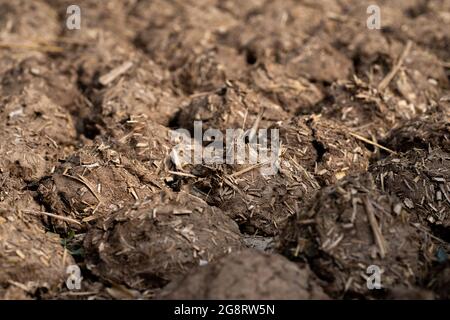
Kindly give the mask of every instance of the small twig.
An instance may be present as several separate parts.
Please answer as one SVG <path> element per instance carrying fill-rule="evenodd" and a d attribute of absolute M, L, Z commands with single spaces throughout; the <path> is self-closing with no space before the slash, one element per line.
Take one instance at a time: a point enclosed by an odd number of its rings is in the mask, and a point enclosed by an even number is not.
<path fill-rule="evenodd" d="M 386 76 L 378 85 L 378 89 L 380 92 L 384 90 L 389 84 L 395 76 L 400 69 L 405 59 L 408 55 L 412 47 L 412 41 L 409 40 L 406 45 L 404 50 L 397 62 L 392 69 Z"/>
<path fill-rule="evenodd" d="M 258 129 L 264 113 L 265 112 L 265 108 L 263 107 L 261 111 L 259 113 L 250 131 L 249 136 L 249 141 L 252 142 L 256 136 Z"/>
<path fill-rule="evenodd" d="M 168 171 L 168 173 L 175 175 L 186 177 L 197 178 L 197 176 L 193 175 L 193 174 L 181 172 L 175 171 Z"/>
<path fill-rule="evenodd" d="M 17 287 L 21 289 L 26 292 L 29 292 L 30 290 L 27 286 L 19 282 L 18 282 L 11 280 L 7 280 L 8 283 Z"/>
<path fill-rule="evenodd" d="M 0 48 L 13 49 L 28 49 L 46 52 L 57 53 L 63 52 L 63 48 L 57 46 L 49 45 L 30 44 L 18 43 L 12 43 L 0 42 Z"/>
<path fill-rule="evenodd" d="M 384 239 L 373 211 L 373 207 L 369 200 L 367 196 L 366 195 L 363 199 L 363 201 L 365 206 L 365 210 L 367 214 L 375 239 L 380 251 L 380 254 L 381 258 L 384 258 L 386 254 L 385 240 Z"/>
<path fill-rule="evenodd" d="M 229 176 L 229 177 L 234 178 L 245 173 L 246 173 L 267 163 L 268 162 L 263 162 L 265 163 L 259 163 L 248 167 L 234 173 Z"/>
<path fill-rule="evenodd" d="M 96 198 L 99 202 L 102 202 L 100 198 L 97 194 L 93 187 L 90 184 L 84 177 L 80 176 L 78 178 L 67 174 L 63 174 L 63 176 L 70 178 L 81 183 L 86 186 L 89 190 Z"/>
<path fill-rule="evenodd" d="M 67 222 L 73 223 L 78 225 L 82 225 L 80 222 L 74 219 L 46 212 L 30 210 L 22 210 L 22 212 L 34 214 L 44 215 L 53 218 Z"/>
<path fill-rule="evenodd" d="M 396 152 L 375 142 L 368 139 L 360 135 L 349 131 L 349 134 L 358 139 L 362 141 L 375 146 L 379 148 L 389 152 L 393 154 L 396 154 Z"/>
<path fill-rule="evenodd" d="M 127 72 L 133 65 L 132 61 L 127 61 L 121 65 L 104 75 L 99 78 L 99 83 L 103 85 L 104 86 L 106 86 L 113 81 L 118 77 Z"/>

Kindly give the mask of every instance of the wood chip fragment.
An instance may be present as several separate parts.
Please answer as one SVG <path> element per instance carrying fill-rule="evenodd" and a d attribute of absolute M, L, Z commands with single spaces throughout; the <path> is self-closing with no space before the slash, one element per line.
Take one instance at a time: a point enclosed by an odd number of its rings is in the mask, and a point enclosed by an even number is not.
<path fill-rule="evenodd" d="M 118 77 L 127 72 L 133 65 L 132 61 L 127 61 L 118 67 L 112 70 L 99 78 L 99 82 L 101 85 L 106 86 L 113 81 Z"/>

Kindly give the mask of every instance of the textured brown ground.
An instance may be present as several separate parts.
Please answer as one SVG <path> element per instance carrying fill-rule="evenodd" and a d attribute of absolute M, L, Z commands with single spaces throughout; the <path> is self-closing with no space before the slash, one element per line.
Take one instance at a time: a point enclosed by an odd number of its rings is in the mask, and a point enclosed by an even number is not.
<path fill-rule="evenodd" d="M 69 30 L 64 26 L 69 0 L 0 0 L 0 299 L 126 299 L 130 298 L 161 299 L 358 299 L 449 298 L 450 210 L 450 0 L 380 0 L 382 30 L 369 30 L 366 25 L 368 1 L 354 0 L 147 0 L 75 1 L 82 9 L 82 30 Z M 240 164 L 191 165 L 173 160 L 170 155 L 176 142 L 171 139 L 170 128 L 193 131 L 195 120 L 202 120 L 205 129 L 249 129 L 255 126 L 280 130 L 280 171 L 267 177 L 256 167 Z M 65 286 L 68 265 L 79 265 L 83 278 L 81 291 L 71 291 Z M 382 290 L 367 290 L 367 267 L 374 264 L 382 268 Z"/>

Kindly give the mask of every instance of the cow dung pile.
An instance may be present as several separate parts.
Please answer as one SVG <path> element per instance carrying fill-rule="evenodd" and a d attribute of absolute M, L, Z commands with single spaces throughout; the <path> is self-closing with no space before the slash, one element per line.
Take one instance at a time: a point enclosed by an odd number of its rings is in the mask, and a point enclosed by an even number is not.
<path fill-rule="evenodd" d="M 415 0 L 379 1 L 380 29 L 368 24 L 370 0 L 169 0 L 77 0 L 0 0 L 0 299 L 449 299 L 450 209 L 450 2 L 446 0 L 427 1 Z"/>

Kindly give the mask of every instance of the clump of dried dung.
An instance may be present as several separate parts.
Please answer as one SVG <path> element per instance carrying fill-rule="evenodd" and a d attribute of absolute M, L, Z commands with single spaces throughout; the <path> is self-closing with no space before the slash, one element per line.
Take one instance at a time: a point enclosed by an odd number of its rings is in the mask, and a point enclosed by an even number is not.
<path fill-rule="evenodd" d="M 346 132 L 345 128 L 316 117 L 299 117 L 291 121 L 286 125 L 280 124 L 270 129 L 278 129 L 281 145 L 267 145 L 269 163 L 264 163 L 241 165 L 228 163 L 224 165 L 214 166 L 203 165 L 192 168 L 190 172 L 197 177 L 192 183 L 192 190 L 200 195 L 207 201 L 223 209 L 241 225 L 241 229 L 250 234 L 257 232 L 266 235 L 274 235 L 284 226 L 290 216 L 298 213 L 319 188 L 321 184 L 328 185 L 343 178 L 348 174 L 361 172 L 368 167 L 369 154 L 357 140 Z M 252 147 L 247 147 L 245 157 L 249 161 Z"/>
<path fill-rule="evenodd" d="M 85 30 L 67 30 L 68 34 L 61 44 L 64 49 L 62 53 L 55 57 L 55 61 L 61 64 L 61 70 L 68 69 L 76 70 L 78 77 L 78 83 L 81 89 L 88 94 L 94 89 L 98 88 L 101 84 L 100 78 L 105 75 L 129 62 L 139 58 L 140 54 L 129 42 L 119 37 L 109 29 L 90 28 Z"/>
<path fill-rule="evenodd" d="M 168 76 L 167 72 L 151 61 L 138 55 L 110 70 L 99 72 L 98 80 L 101 87 L 92 91 L 90 97 L 98 113 L 96 116 L 104 123 L 109 127 L 113 124 L 127 120 L 132 116 L 140 116 L 145 115 L 149 119 L 164 125 L 168 125 L 170 121 L 175 115 L 179 108 L 180 103 L 178 99 L 168 86 L 167 82 Z"/>
<path fill-rule="evenodd" d="M 331 40 L 324 37 L 313 37 L 301 47 L 301 50 L 299 54 L 288 62 L 287 66 L 289 73 L 292 77 L 298 76 L 302 76 L 311 81 L 327 83 L 330 84 L 338 80 L 346 80 L 350 78 L 353 72 L 353 66 L 351 61 L 344 55 L 330 44 Z"/>
<path fill-rule="evenodd" d="M 108 214 L 136 201 L 142 200 L 164 187 L 164 183 L 160 182 L 155 173 L 147 170 L 139 161 L 128 158 L 124 155 L 112 149 L 106 144 L 101 143 L 96 145 L 84 147 L 73 154 L 58 165 L 50 177 L 43 179 L 40 183 L 38 190 L 40 199 L 51 212 L 72 219 L 68 222 L 72 228 L 80 228 L 82 222 L 87 222 L 98 219 L 102 215 Z M 59 228 L 62 221 L 64 225 L 67 220 L 60 221 L 49 219 Z"/>
<path fill-rule="evenodd" d="M 0 34 L 0 74 L 16 65 L 15 64 L 29 57 L 44 57 L 47 52 L 58 52 L 61 50 L 52 43 L 57 37 L 60 31 L 60 26 L 58 24 L 56 11 L 40 0 L 31 2 L 24 0 L 12 1 L 2 0 L 0 3 L 0 29 L 2 30 Z"/>
<path fill-rule="evenodd" d="M 248 73 L 244 78 L 248 85 L 258 92 L 262 94 L 281 107 L 290 114 L 296 114 L 305 112 L 314 106 L 324 98 L 324 95 L 319 87 L 306 79 L 301 77 L 289 75 L 287 69 L 278 64 L 262 63 L 257 66 L 249 69 Z"/>
<path fill-rule="evenodd" d="M 347 297 L 370 296 L 374 293 L 368 290 L 366 280 L 367 276 L 366 269 L 371 265 L 378 265 L 382 271 L 382 285 L 386 290 L 401 285 L 410 285 L 415 283 L 416 279 L 421 277 L 419 255 L 419 238 L 416 229 L 401 220 L 402 210 L 400 201 L 377 190 L 372 178 L 368 173 L 357 177 L 349 177 L 332 186 L 322 189 L 308 207 L 291 219 L 280 238 L 279 250 L 294 259 L 306 259 L 315 273 L 322 279 L 327 281 L 326 291 L 334 297 Z"/>
<path fill-rule="evenodd" d="M 175 147 L 177 143 L 180 143 L 178 134 L 168 128 L 149 120 L 146 115 L 140 116 L 132 116 L 124 122 L 108 127 L 108 130 L 104 137 L 109 140 L 114 149 L 126 155 L 131 159 L 136 159 L 151 172 L 158 176 L 165 178 L 168 171 L 175 170 L 175 166 L 182 166 L 181 160 L 172 156 L 172 151 L 176 150 Z"/>
<path fill-rule="evenodd" d="M 328 185 L 343 178 L 347 175 L 353 173 L 362 172 L 367 169 L 370 157 L 370 153 L 365 147 L 361 140 L 360 136 L 356 135 L 346 127 L 340 125 L 336 122 L 324 119 L 319 116 L 303 117 L 295 117 L 285 124 L 279 125 L 280 135 L 280 139 L 285 147 L 287 159 L 293 159 L 294 163 L 291 163 L 291 167 L 295 167 L 296 162 L 314 175 L 322 185 Z"/>
<path fill-rule="evenodd" d="M 173 80 L 174 86 L 181 89 L 187 94 L 192 95 L 211 91 L 219 89 L 228 79 L 238 79 L 246 67 L 246 64 L 242 56 L 239 55 L 236 49 L 230 47 L 218 45 L 199 54 L 193 54 L 187 57 L 186 62 L 174 73 Z"/>
<path fill-rule="evenodd" d="M 413 149 L 408 152 L 389 156 L 371 167 L 370 169 L 376 176 L 376 180 L 381 189 L 388 191 L 398 196 L 403 202 L 404 206 L 410 213 L 413 220 L 423 222 L 427 221 L 432 224 L 441 224 L 448 228 L 450 227 L 450 154 L 438 149 L 433 150 L 429 152 L 424 150 L 417 149 Z"/>
<path fill-rule="evenodd" d="M 327 44 L 328 40 L 318 34 L 323 23 L 327 20 L 322 10 L 332 11 L 339 12 L 339 8 L 335 2 L 317 3 L 313 6 L 293 1 L 269 2 L 259 3 L 245 15 L 243 11 L 236 15 L 244 14 L 243 21 L 224 35 L 225 43 L 237 48 L 245 54 L 247 62 L 251 65 L 261 62 L 278 63 L 288 66 L 286 69 L 292 78 L 298 78 L 300 75 L 299 71 L 304 68 L 302 75 L 317 79 L 325 79 L 331 74 L 336 74 L 337 70 L 342 71 L 339 62 L 346 58 Z M 326 67 L 322 68 L 321 72 L 313 71 L 313 64 L 318 66 L 322 64 L 326 56 L 331 57 L 326 63 Z M 307 64 L 312 55 L 321 56 L 321 63 Z M 234 7 L 233 12 L 242 9 L 235 4 L 228 4 L 228 8 Z M 320 49 L 317 45 L 320 41 L 325 42 Z M 344 63 L 351 67 L 351 63 L 348 60 Z M 313 41 L 316 37 L 321 39 Z M 345 73 L 340 75 L 345 77 Z"/>
<path fill-rule="evenodd" d="M 20 94 L 4 98 L 0 112 L 0 126 L 2 130 L 0 166 L 2 172 L 9 172 L 10 175 L 26 181 L 34 181 L 49 173 L 57 159 L 70 149 L 76 138 L 76 133 L 74 125 L 68 112 L 34 89 L 25 88 Z"/>
<path fill-rule="evenodd" d="M 47 292 L 53 292 L 59 290 L 64 284 L 67 278 L 66 269 L 68 265 L 74 264 L 72 257 L 66 253 L 61 245 L 59 236 L 54 234 L 45 233 L 42 227 L 34 223 L 27 222 L 17 215 L 11 215 L 2 210 L 0 216 L 0 297 L 5 298 L 43 298 Z"/>
<path fill-rule="evenodd" d="M 185 65 L 188 60 L 195 55 L 200 55 L 211 49 L 216 47 L 218 37 L 234 26 L 237 22 L 230 14 L 206 3 L 186 3 L 180 2 L 164 3 L 158 1 L 154 3 L 142 3 L 140 10 L 149 10 L 145 20 L 149 22 L 148 26 L 139 33 L 136 39 L 137 46 L 142 48 L 159 64 L 173 71 L 178 69 Z M 161 10 L 155 10 L 155 7 L 161 8 Z"/>
<path fill-rule="evenodd" d="M 135 44 L 144 50 L 152 59 L 172 72 L 174 85 L 187 95 L 218 89 L 226 79 L 237 79 L 246 65 L 244 57 L 237 49 L 231 46 L 222 45 L 220 40 L 230 29 L 236 25 L 237 20 L 229 13 L 208 2 L 191 3 L 154 1 L 156 2 L 140 2 L 131 12 L 131 21 L 139 25 L 138 18 L 145 15 L 145 21 L 150 23 L 145 27 L 139 26 L 141 30 L 136 38 Z"/>
<path fill-rule="evenodd" d="M 427 150 L 430 148 L 442 148 L 445 152 L 450 152 L 450 116 L 439 113 L 440 114 L 423 116 L 401 124 L 392 129 L 386 138 L 384 144 L 394 150 L 401 152 L 405 152 L 411 149 L 416 148 Z"/>
<path fill-rule="evenodd" d="M 307 266 L 300 267 L 281 256 L 274 254 L 269 255 L 248 249 L 247 250 L 234 253 L 205 266 L 200 267 L 182 279 L 169 284 L 159 295 L 159 299 L 217 299 L 221 300 L 236 299 L 262 300 L 269 299 L 299 299 L 303 300 L 310 299 L 328 299 L 327 295 L 323 291 L 315 277 Z"/>
<path fill-rule="evenodd" d="M 450 61 L 450 56 L 448 49 L 450 42 L 450 37 L 448 33 L 450 26 L 450 19 L 448 13 L 450 10 L 450 6 L 448 2 L 444 1 L 434 1 L 430 2 L 423 2 L 421 7 L 418 7 L 419 10 L 411 11 L 413 19 L 409 20 L 402 28 L 398 29 L 404 37 L 412 39 L 417 43 L 434 53 L 444 61 Z"/>
<path fill-rule="evenodd" d="M 278 233 L 288 220 L 289 216 L 294 215 L 314 193 L 320 187 L 312 175 L 300 167 L 294 168 L 282 168 L 273 175 L 266 175 L 259 165 L 224 165 L 215 170 L 201 170 L 198 178 L 192 184 L 193 192 L 198 193 L 208 202 L 218 206 L 237 222 L 243 231 L 249 234 L 273 235 Z M 193 173 L 197 173 L 195 168 Z"/>
<path fill-rule="evenodd" d="M 25 88 L 31 88 L 38 92 L 43 93 L 55 103 L 65 109 L 69 109 L 73 114 L 77 114 L 78 110 L 77 101 L 80 101 L 82 98 L 76 82 L 77 78 L 76 72 L 68 68 L 61 70 L 61 63 L 56 63 L 43 57 L 30 57 L 15 65 L 3 74 L 0 84 L 0 89 L 3 96 L 7 96 L 20 95 Z"/>
<path fill-rule="evenodd" d="M 96 227 L 89 229 L 84 242 L 88 268 L 103 279 L 115 283 L 122 283 L 139 290 L 162 286 L 196 266 L 212 261 L 241 247 L 239 231 L 235 223 L 224 214 L 220 209 L 212 207 L 190 195 L 186 194 L 160 193 L 134 206 L 129 206 L 99 221 Z"/>
<path fill-rule="evenodd" d="M 281 120 L 287 119 L 288 115 L 280 106 L 259 95 L 240 82 L 226 82 L 224 86 L 215 92 L 207 93 L 192 98 L 188 105 L 183 107 L 178 117 L 178 123 L 179 127 L 193 131 L 194 127 L 194 121 L 203 121 L 203 131 L 210 128 L 220 130 L 225 134 L 225 129 L 242 129 L 246 130 L 254 126 L 257 120 L 260 128 L 267 128 L 275 122 Z"/>
<path fill-rule="evenodd" d="M 22 212 L 34 214 L 37 222 L 41 217 L 40 211 L 41 207 L 35 199 L 35 192 L 26 187 L 27 185 L 15 177 L 11 177 L 8 173 L 0 173 L 0 211 L 4 213 L 4 217 L 6 218 L 11 215 Z"/>
<path fill-rule="evenodd" d="M 345 126 L 354 132 L 363 136 L 370 140 L 383 138 L 396 122 L 396 113 L 390 110 L 373 88 L 369 86 L 359 78 L 356 78 L 351 81 L 347 81 L 339 83 L 335 83 L 327 89 L 327 93 L 326 98 L 315 106 L 312 111 L 319 113 L 325 118 L 335 121 Z"/>
<path fill-rule="evenodd" d="M 385 86 L 386 90 L 383 94 L 383 99 L 389 105 L 391 109 L 395 110 L 399 118 L 410 119 L 418 115 L 431 111 L 441 94 L 443 89 L 448 87 L 448 82 L 446 73 L 440 61 L 432 54 L 408 42 L 397 55 L 396 61 L 389 72 L 378 85 L 378 88 L 382 93 Z M 397 69 L 398 71 L 391 77 Z M 390 83 L 386 81 L 390 79 Z"/>

